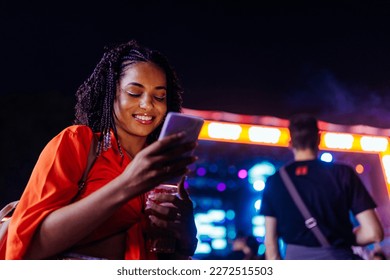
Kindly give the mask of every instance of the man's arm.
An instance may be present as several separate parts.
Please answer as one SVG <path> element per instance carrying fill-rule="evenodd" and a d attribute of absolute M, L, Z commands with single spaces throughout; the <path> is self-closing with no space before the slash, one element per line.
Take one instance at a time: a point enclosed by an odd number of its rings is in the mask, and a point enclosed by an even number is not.
<path fill-rule="evenodd" d="M 354 233 L 356 237 L 356 241 L 358 245 L 364 246 L 373 243 L 379 242 L 383 240 L 384 234 L 382 226 L 380 222 L 374 209 L 368 209 L 356 215 L 356 219 L 359 221 L 359 226 L 354 229 Z"/>
<path fill-rule="evenodd" d="M 277 219 L 273 217 L 269 216 L 265 216 L 265 229 L 266 227 L 265 243 L 266 249 L 265 256 L 267 260 L 274 260 L 281 259 L 280 255 L 278 239 L 277 230 Z"/>

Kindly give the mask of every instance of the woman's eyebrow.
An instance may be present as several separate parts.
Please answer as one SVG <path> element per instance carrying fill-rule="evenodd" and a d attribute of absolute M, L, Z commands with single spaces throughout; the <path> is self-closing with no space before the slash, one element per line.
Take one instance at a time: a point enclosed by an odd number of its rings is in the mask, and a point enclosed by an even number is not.
<path fill-rule="evenodd" d="M 125 85 L 128 86 L 136 86 L 141 88 L 145 88 L 144 87 L 142 84 L 135 82 L 131 82 Z M 156 86 L 155 89 L 160 90 L 167 90 L 167 87 L 165 86 Z"/>
<path fill-rule="evenodd" d="M 141 84 L 136 82 L 131 82 L 125 85 L 126 86 L 132 86 L 143 87 L 141 88 L 145 87 Z"/>

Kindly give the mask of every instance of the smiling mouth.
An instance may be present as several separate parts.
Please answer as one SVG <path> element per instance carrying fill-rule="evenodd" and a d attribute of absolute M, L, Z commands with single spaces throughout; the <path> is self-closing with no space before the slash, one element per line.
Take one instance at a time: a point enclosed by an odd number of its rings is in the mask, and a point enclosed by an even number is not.
<path fill-rule="evenodd" d="M 133 116 L 136 120 L 141 122 L 144 123 L 150 123 L 154 118 L 153 116 L 147 115 L 142 115 L 134 114 Z"/>

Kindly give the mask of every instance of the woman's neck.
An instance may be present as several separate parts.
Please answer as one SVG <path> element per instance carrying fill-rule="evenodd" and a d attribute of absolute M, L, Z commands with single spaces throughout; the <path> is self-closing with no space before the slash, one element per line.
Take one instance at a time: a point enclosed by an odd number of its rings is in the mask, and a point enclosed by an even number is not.
<path fill-rule="evenodd" d="M 121 136 L 118 132 L 118 139 L 121 146 L 124 151 L 130 158 L 134 158 L 136 154 L 144 148 L 146 143 L 146 137 L 139 137 L 131 135 L 126 134 L 125 136 Z"/>

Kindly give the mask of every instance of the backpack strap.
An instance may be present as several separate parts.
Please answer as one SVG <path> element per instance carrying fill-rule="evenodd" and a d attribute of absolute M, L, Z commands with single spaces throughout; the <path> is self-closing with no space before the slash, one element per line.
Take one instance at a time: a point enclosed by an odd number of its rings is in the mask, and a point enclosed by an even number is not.
<path fill-rule="evenodd" d="M 282 166 L 279 170 L 280 175 L 287 189 L 296 205 L 300 211 L 305 220 L 305 226 L 313 232 L 317 239 L 324 248 L 330 245 L 328 241 L 322 232 L 318 227 L 316 219 L 312 216 L 307 207 L 303 201 L 290 177 L 285 169 L 285 166 Z"/>
<path fill-rule="evenodd" d="M 11 202 L 5 206 L 0 210 L 0 250 L 5 245 L 6 241 L 6 236 L 8 231 L 8 227 L 13 211 L 19 203 L 19 199 L 15 201 Z M 86 168 L 80 181 L 79 182 L 79 188 L 78 192 L 76 196 L 82 191 L 85 185 L 85 181 L 90 170 L 97 157 L 96 151 L 97 145 L 97 140 L 95 135 L 93 135 L 87 162 Z"/>
<path fill-rule="evenodd" d="M 97 156 L 96 150 L 97 148 L 97 140 L 95 135 L 93 133 L 93 137 L 92 138 L 89 152 L 88 157 L 86 168 L 79 182 L 78 187 L 79 187 L 78 194 L 84 189 L 86 180 L 89 172 L 95 161 Z"/>

